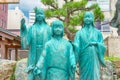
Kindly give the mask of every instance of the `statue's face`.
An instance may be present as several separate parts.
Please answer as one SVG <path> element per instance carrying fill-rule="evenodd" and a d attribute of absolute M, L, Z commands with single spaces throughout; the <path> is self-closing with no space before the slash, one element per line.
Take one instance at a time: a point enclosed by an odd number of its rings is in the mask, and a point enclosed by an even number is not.
<path fill-rule="evenodd" d="M 45 17 L 44 13 L 40 11 L 40 13 L 39 11 L 36 15 L 36 20 L 39 21 L 43 21 Z"/>
<path fill-rule="evenodd" d="M 91 12 L 86 12 L 84 16 L 84 23 L 88 25 L 93 23 L 93 15 L 92 17 Z"/>
<path fill-rule="evenodd" d="M 54 26 L 53 31 L 54 35 L 61 36 L 63 32 L 63 26 L 60 24 L 58 24 Z"/>

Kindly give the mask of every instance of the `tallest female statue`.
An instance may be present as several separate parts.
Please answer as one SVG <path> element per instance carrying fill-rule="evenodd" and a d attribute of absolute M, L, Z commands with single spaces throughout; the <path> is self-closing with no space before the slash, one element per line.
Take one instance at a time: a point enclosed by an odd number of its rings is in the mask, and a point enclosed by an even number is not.
<path fill-rule="evenodd" d="M 104 59 L 104 54 L 105 50 L 106 50 L 103 42 L 103 38 L 101 32 L 95 28 L 94 23 L 94 16 L 92 12 L 86 12 L 84 16 L 84 24 L 81 30 L 78 31 L 75 37 L 74 46 L 75 46 L 74 50 L 75 48 L 76 57 L 79 64 L 80 78 L 80 80 L 100 80 L 100 65 L 101 65 L 105 66 Z"/>
<path fill-rule="evenodd" d="M 39 8 L 36 8 L 35 13 L 35 21 L 33 25 L 28 29 L 27 29 L 25 25 L 25 21 L 23 18 L 21 21 L 21 42 L 22 48 L 26 49 L 27 48 L 29 49 L 28 60 L 27 68 L 28 76 L 28 80 L 40 80 L 38 79 L 42 77 L 38 76 L 40 77 L 37 76 L 34 76 L 33 71 L 33 70 L 35 66 L 38 61 L 39 57 L 40 57 L 46 42 L 49 40 L 50 40 L 51 36 L 51 30 L 50 28 L 45 21 L 45 15 L 43 10 Z"/>

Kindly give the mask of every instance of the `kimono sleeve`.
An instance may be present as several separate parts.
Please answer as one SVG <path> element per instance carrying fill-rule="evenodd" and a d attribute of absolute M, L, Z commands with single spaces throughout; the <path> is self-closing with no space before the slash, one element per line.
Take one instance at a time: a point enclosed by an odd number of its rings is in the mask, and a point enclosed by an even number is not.
<path fill-rule="evenodd" d="M 70 45 L 70 69 L 69 73 L 70 71 L 70 76 L 71 80 L 75 80 L 75 76 L 76 66 L 75 54 L 74 54 L 72 45 Z"/>
<path fill-rule="evenodd" d="M 78 54 L 80 53 L 80 41 L 79 36 L 80 38 L 79 33 L 80 32 L 77 32 L 74 39 L 73 48 L 75 54 L 76 62 L 78 62 L 78 57 L 79 59 L 78 55 L 79 56 Z"/>
<path fill-rule="evenodd" d="M 104 57 L 106 49 L 105 45 L 104 44 L 103 37 L 101 33 L 101 31 L 98 36 L 98 40 L 97 44 L 98 42 L 97 47 L 97 51 L 99 60 L 102 66 L 105 66 L 105 62 Z"/>
<path fill-rule="evenodd" d="M 44 49 L 36 65 L 39 69 L 43 68 L 44 67 L 46 55 L 48 51 L 48 45 L 46 44 Z"/>

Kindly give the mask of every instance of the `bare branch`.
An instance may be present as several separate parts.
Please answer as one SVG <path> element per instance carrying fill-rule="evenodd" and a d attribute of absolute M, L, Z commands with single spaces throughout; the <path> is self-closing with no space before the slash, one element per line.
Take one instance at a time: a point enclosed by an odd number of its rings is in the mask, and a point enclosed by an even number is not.
<path fill-rule="evenodd" d="M 80 7 L 82 8 L 77 8 L 73 10 L 69 11 L 69 14 L 71 14 L 75 12 L 76 11 L 83 10 L 88 11 L 92 9 L 93 8 L 84 8 Z"/>
<path fill-rule="evenodd" d="M 64 0 L 66 4 L 68 2 L 69 1 L 65 0 Z"/>
<path fill-rule="evenodd" d="M 66 26 L 68 26 L 70 19 L 70 9 L 67 8 L 67 16 L 65 18 Z"/>
<path fill-rule="evenodd" d="M 69 39 L 73 41 L 74 39 L 75 34 L 70 32 L 68 28 L 69 27 L 65 27 L 65 32 L 68 38 Z"/>
<path fill-rule="evenodd" d="M 59 17 L 61 16 L 51 16 L 57 18 L 62 21 L 64 22 L 65 21 L 61 18 Z"/>
<path fill-rule="evenodd" d="M 72 2 L 75 0 L 70 0 Z"/>
<path fill-rule="evenodd" d="M 50 6 L 55 9 L 58 9 L 58 7 L 53 4 L 47 4 Z"/>

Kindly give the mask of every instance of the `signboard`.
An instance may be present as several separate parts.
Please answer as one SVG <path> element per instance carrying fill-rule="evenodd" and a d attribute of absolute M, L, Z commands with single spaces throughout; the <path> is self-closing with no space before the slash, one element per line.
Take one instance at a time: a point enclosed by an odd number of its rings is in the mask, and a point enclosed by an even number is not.
<path fill-rule="evenodd" d="M 0 4 L 7 3 L 7 4 L 12 3 L 19 3 L 19 0 L 0 0 Z"/>

